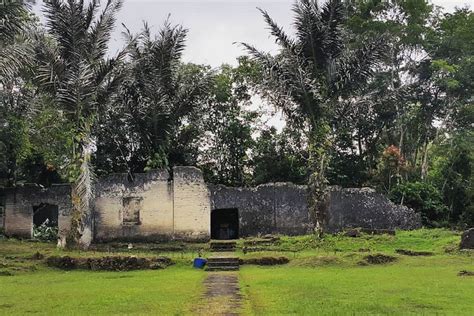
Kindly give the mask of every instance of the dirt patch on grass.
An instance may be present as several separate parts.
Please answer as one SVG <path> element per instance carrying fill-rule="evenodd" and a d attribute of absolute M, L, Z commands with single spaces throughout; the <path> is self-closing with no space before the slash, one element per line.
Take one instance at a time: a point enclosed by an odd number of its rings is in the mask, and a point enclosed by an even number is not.
<path fill-rule="evenodd" d="M 435 254 L 433 252 L 423 251 L 416 251 L 401 249 L 396 249 L 395 252 L 402 255 L 411 256 L 431 256 Z"/>
<path fill-rule="evenodd" d="M 311 257 L 300 259 L 299 259 L 292 261 L 292 265 L 294 266 L 301 267 L 317 267 L 331 265 L 336 265 L 342 263 L 342 262 L 341 258 L 334 256 L 318 256 L 316 257 Z"/>
<path fill-rule="evenodd" d="M 368 255 L 363 258 L 363 261 L 359 262 L 359 265 L 376 265 L 385 264 L 393 262 L 394 262 L 398 259 L 396 257 L 383 254 L 375 254 L 373 255 Z"/>
<path fill-rule="evenodd" d="M 54 256 L 47 258 L 46 262 L 48 266 L 54 267 L 65 270 L 79 269 L 99 271 L 127 271 L 132 270 L 155 269 L 162 269 L 172 264 L 171 259 L 165 257 L 147 258 L 143 258 L 132 256 L 112 256 L 93 258 L 75 258 L 67 256 Z"/>
<path fill-rule="evenodd" d="M 240 265 L 247 264 L 260 265 L 267 266 L 276 265 L 280 265 L 289 263 L 290 260 L 286 257 L 280 256 L 282 257 L 270 257 L 250 258 L 241 258 L 239 259 L 239 263 Z"/>
<path fill-rule="evenodd" d="M 474 276 L 474 271 L 471 271 L 463 270 L 459 272 L 458 275 L 459 276 Z"/>

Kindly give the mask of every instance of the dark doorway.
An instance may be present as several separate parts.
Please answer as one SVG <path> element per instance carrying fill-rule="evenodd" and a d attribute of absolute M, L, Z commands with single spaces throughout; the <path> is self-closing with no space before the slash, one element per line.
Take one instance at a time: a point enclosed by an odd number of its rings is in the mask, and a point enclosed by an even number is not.
<path fill-rule="evenodd" d="M 36 206 L 33 206 L 33 222 L 34 226 L 42 226 L 42 225 L 50 227 L 58 227 L 58 207 L 59 206 L 45 203 L 42 203 Z"/>
<path fill-rule="evenodd" d="M 211 215 L 211 238 L 219 240 L 238 239 L 239 237 L 239 224 L 238 209 L 234 208 L 230 209 L 220 209 L 212 210 Z"/>

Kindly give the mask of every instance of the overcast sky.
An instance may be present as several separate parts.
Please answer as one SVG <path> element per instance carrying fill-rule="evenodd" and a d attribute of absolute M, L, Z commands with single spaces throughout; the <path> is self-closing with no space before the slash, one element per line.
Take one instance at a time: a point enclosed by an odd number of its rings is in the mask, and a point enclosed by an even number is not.
<path fill-rule="evenodd" d="M 117 27 L 110 45 L 112 54 L 123 46 L 121 34 L 123 29 L 121 23 L 125 24 L 133 33 L 139 32 L 145 20 L 156 32 L 170 13 L 172 23 L 179 23 L 189 29 L 187 44 L 184 56 L 184 61 L 188 62 L 209 64 L 213 66 L 218 66 L 223 63 L 235 64 L 235 58 L 245 53 L 241 47 L 233 42 L 244 42 L 252 44 L 265 51 L 275 51 L 275 45 L 273 39 L 269 37 L 269 33 L 257 7 L 267 10 L 274 20 L 291 33 L 292 14 L 291 9 L 294 0 L 224 0 L 220 1 L 214 0 L 126 0 L 118 16 Z M 442 6 L 448 11 L 452 11 L 455 7 L 468 5 L 474 8 L 474 0 L 434 0 L 434 4 Z M 34 12 L 40 12 L 40 5 L 36 4 Z"/>

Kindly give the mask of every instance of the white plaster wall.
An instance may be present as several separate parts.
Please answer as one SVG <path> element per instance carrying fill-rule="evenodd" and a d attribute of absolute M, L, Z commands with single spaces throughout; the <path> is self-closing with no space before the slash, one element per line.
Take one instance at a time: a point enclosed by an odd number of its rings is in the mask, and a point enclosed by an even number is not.
<path fill-rule="evenodd" d="M 126 180 L 108 185 L 103 186 L 99 186 L 99 193 L 95 201 L 95 237 L 100 240 L 107 240 L 119 238 L 128 239 L 137 239 L 149 237 L 163 238 L 167 236 L 171 239 L 173 231 L 173 198 L 172 187 L 169 183 L 167 173 L 160 172 L 149 179 L 137 180 L 137 183 L 129 184 Z M 123 225 L 123 199 L 127 197 L 134 197 L 141 198 L 140 217 L 140 223 L 137 225 Z"/>
<path fill-rule="evenodd" d="M 199 169 L 192 167 L 176 167 L 173 169 L 174 187 L 174 233 L 176 238 L 203 239 L 208 239 L 210 236 L 210 194 L 207 186 L 203 178 L 202 173 Z"/>

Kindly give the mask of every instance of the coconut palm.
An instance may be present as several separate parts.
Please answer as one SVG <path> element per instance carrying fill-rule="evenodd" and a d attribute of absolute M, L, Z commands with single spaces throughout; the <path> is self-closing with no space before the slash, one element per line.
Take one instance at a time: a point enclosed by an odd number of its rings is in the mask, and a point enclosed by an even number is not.
<path fill-rule="evenodd" d="M 330 114 L 342 99 L 348 98 L 371 78 L 373 70 L 383 55 L 383 40 L 361 42 L 357 49 L 349 45 L 349 38 L 345 26 L 345 8 L 342 0 L 329 0 L 319 7 L 317 0 L 297 0 L 293 7 L 296 36 L 293 38 L 287 35 L 283 30 L 265 11 L 261 11 L 271 33 L 279 47 L 279 53 L 275 56 L 262 52 L 248 44 L 243 44 L 256 61 L 263 67 L 265 78 L 260 86 L 261 91 L 270 101 L 281 107 L 288 118 L 305 126 L 308 132 L 310 158 L 309 162 L 312 173 L 309 180 L 310 193 L 309 198 L 310 208 L 315 220 L 316 227 L 320 232 L 324 223 L 326 187 L 325 173 L 328 162 L 328 154 L 331 148 L 329 119 Z"/>
<path fill-rule="evenodd" d="M 92 238 L 91 223 L 91 202 L 94 192 L 94 174 L 91 162 L 91 157 L 94 146 L 93 130 L 98 116 L 107 104 L 123 77 L 118 68 L 126 54 L 122 51 L 115 58 L 106 58 L 108 44 L 115 22 L 115 17 L 122 4 L 122 0 L 108 0 L 102 12 L 98 14 L 100 4 L 98 0 L 93 0 L 86 4 L 81 0 L 53 0 L 45 2 L 44 9 L 48 33 L 44 40 L 52 40 L 51 45 L 45 45 L 38 50 L 37 55 L 39 64 L 36 79 L 43 92 L 49 94 L 60 111 L 73 125 L 75 137 L 71 141 L 73 145 L 70 155 L 69 166 L 70 181 L 73 183 L 72 190 L 73 216 L 71 232 L 68 240 L 86 248 L 90 243 Z"/>

